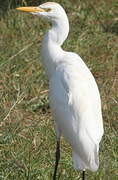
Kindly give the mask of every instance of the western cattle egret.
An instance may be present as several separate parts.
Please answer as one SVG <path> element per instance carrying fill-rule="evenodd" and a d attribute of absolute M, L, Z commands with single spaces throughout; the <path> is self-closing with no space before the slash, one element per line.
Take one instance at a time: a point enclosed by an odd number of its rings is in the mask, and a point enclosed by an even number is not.
<path fill-rule="evenodd" d="M 98 155 L 99 149 L 99 144 L 101 140 L 103 133 L 103 126 L 101 108 L 101 103 L 99 91 L 96 83 L 94 78 L 92 74 L 86 65 L 81 58 L 76 53 L 64 51 L 61 47 L 63 43 L 67 37 L 69 32 L 69 24 L 67 16 L 62 6 L 57 3 L 52 2 L 48 2 L 36 7 L 22 7 L 16 8 L 19 10 L 32 13 L 34 15 L 47 19 L 51 22 L 52 26 L 48 31 L 45 36 L 42 45 L 42 50 L 41 52 L 42 56 L 43 64 L 47 73 L 49 81 L 49 100 L 55 124 L 55 128 L 57 140 L 56 159 L 55 168 L 53 178 L 53 180 L 56 179 L 56 173 L 60 156 L 60 139 L 61 135 L 63 135 L 72 148 L 72 156 L 74 167 L 83 171 L 83 180 L 85 176 L 84 172 L 87 169 L 93 171 L 97 171 L 99 164 L 99 159 Z"/>

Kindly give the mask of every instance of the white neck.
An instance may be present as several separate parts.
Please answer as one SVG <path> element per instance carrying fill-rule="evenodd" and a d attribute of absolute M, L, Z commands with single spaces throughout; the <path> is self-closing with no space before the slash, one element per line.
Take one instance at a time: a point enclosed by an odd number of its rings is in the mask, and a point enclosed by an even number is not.
<path fill-rule="evenodd" d="M 69 31 L 69 24 L 68 19 L 65 13 L 65 16 L 64 16 L 57 21 L 52 23 L 52 27 L 49 31 L 49 32 L 51 35 L 52 41 L 58 45 L 61 46 L 66 39 L 68 35 Z"/>
<path fill-rule="evenodd" d="M 61 61 L 61 57 L 63 56 L 64 52 L 61 47 L 61 46 L 67 37 L 69 32 L 69 24 L 68 19 L 65 13 L 64 16 L 56 21 L 57 22 L 52 22 L 52 27 L 46 34 L 43 41 L 42 50 L 42 57 L 43 63 L 49 78 L 55 70 L 57 63 L 57 62 Z"/>

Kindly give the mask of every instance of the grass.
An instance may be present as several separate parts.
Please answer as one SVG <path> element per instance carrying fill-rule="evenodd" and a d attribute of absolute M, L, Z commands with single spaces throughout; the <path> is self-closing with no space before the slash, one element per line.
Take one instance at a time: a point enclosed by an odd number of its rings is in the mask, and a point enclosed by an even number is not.
<path fill-rule="evenodd" d="M 52 179 L 55 155 L 55 134 L 53 126 L 53 122 L 49 106 L 47 88 L 48 90 L 48 82 L 43 68 L 41 64 L 40 51 L 41 41 L 45 32 L 49 26 L 47 23 L 37 18 L 25 13 L 20 13 L 13 9 L 0 16 L 0 100 L 0 180 L 45 180 Z M 117 136 L 118 122 L 117 118 L 118 106 L 118 85 L 117 87 L 118 75 L 118 20 L 116 17 L 118 4 L 116 0 L 92 0 L 90 4 L 87 0 L 81 1 L 72 1 L 60 0 L 64 7 L 65 7 L 70 20 L 70 34 L 67 40 L 64 44 L 63 48 L 78 53 L 84 60 L 91 70 L 95 77 L 101 93 L 105 134 L 101 143 L 100 154 L 100 167 L 98 171 L 94 173 L 88 171 L 87 174 L 89 180 L 118 180 L 118 141 Z M 73 180 L 80 179 L 80 172 L 73 169 L 71 157 L 71 148 L 62 137 L 61 148 L 61 160 L 59 166 L 58 179 L 62 180 L 73 179 Z"/>

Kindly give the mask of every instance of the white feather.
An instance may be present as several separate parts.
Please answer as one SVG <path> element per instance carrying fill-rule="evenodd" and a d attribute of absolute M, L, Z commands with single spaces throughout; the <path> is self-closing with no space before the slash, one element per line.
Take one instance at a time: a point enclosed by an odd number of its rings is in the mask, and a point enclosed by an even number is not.
<path fill-rule="evenodd" d="M 52 24 L 52 28 L 47 32 L 43 41 L 42 50 L 42 57 L 43 63 L 47 73 L 49 80 L 49 96 L 50 104 L 52 111 L 53 117 L 55 121 L 55 128 L 58 139 L 62 134 L 69 143 L 71 145 L 73 153 L 72 153 L 74 165 L 75 169 L 82 169 L 80 170 L 88 169 L 92 171 L 97 171 L 99 164 L 99 159 L 98 154 L 100 141 L 103 134 L 103 128 L 101 106 L 101 102 L 98 88 L 94 78 L 90 71 L 81 58 L 76 54 L 71 52 L 67 52 L 62 49 L 61 46 L 68 35 L 69 30 L 69 26 L 68 19 L 65 12 L 61 6 L 57 4 L 51 5 L 44 4 L 43 7 L 52 8 L 52 13 L 49 17 Z"/>
<path fill-rule="evenodd" d="M 67 60 L 63 61 L 60 65 L 58 65 L 54 74 L 50 80 L 50 87 L 49 91 L 50 103 L 53 114 L 59 134 L 63 134 L 67 141 L 71 144 L 73 152 L 73 157 L 74 165 L 76 169 L 89 169 L 93 171 L 97 170 L 99 163 L 98 159 L 98 155 L 99 143 L 103 134 L 102 118 L 101 113 L 101 106 L 99 92 L 95 81 L 91 73 L 82 60 L 75 54 L 70 54 L 70 56 L 65 54 L 65 59 L 67 56 Z"/>

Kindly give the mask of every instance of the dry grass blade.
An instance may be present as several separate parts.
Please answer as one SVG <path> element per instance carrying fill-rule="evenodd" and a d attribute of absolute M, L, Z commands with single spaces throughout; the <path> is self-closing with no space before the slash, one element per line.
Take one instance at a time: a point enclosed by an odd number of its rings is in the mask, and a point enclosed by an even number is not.
<path fill-rule="evenodd" d="M 24 93 L 23 93 L 19 96 L 18 97 L 14 104 L 13 104 L 5 118 L 2 120 L 4 121 L 9 117 L 11 112 L 15 107 L 16 105 L 21 103 L 21 102 L 24 98 L 24 96 L 25 98 Z"/>

